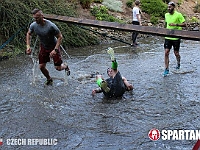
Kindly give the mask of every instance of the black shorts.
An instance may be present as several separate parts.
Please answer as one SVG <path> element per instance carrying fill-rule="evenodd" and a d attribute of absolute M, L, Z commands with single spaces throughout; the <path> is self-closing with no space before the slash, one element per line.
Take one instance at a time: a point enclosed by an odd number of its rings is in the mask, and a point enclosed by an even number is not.
<path fill-rule="evenodd" d="M 165 39 L 164 47 L 165 49 L 169 49 L 169 51 L 172 47 L 173 45 L 174 51 L 179 51 L 180 47 L 180 39 L 176 40 Z"/>
<path fill-rule="evenodd" d="M 139 25 L 141 24 L 137 21 L 132 21 L 132 24 L 135 25 Z"/>

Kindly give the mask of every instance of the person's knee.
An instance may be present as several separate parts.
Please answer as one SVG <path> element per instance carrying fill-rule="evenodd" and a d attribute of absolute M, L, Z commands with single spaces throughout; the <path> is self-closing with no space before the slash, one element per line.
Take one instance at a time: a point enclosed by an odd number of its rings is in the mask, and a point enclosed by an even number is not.
<path fill-rule="evenodd" d="M 179 53 L 179 51 L 174 51 L 175 56 L 180 56 Z"/>
<path fill-rule="evenodd" d="M 56 70 L 61 71 L 62 70 L 61 66 L 55 66 L 55 68 Z"/>
<path fill-rule="evenodd" d="M 169 52 L 171 52 L 169 50 L 165 50 L 165 56 L 169 56 Z"/>
<path fill-rule="evenodd" d="M 42 70 L 46 68 L 46 64 L 39 64 L 40 71 L 41 70 Z"/>

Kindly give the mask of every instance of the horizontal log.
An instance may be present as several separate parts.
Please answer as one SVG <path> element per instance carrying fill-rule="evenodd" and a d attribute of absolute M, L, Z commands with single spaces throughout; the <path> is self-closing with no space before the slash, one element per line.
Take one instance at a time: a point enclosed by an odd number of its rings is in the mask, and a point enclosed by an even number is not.
<path fill-rule="evenodd" d="M 64 22 L 73 24 L 77 24 L 87 26 L 99 27 L 104 28 L 118 30 L 132 32 L 136 32 L 144 34 L 150 34 L 159 36 L 163 36 L 176 37 L 183 39 L 200 41 L 200 33 L 199 31 L 195 31 L 177 30 L 172 30 L 163 28 L 159 28 L 150 26 L 141 26 L 129 24 L 123 24 L 115 22 L 99 21 L 98 20 L 84 19 L 71 17 L 58 15 L 52 14 L 44 14 L 44 17 L 47 19 L 51 20 Z"/>

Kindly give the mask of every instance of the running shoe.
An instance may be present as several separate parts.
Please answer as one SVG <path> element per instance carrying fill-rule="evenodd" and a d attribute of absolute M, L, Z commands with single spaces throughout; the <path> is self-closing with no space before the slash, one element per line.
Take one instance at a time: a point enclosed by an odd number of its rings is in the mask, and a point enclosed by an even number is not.
<path fill-rule="evenodd" d="M 131 47 L 137 47 L 139 44 L 135 42 L 136 43 L 131 44 Z"/>
<path fill-rule="evenodd" d="M 165 69 L 164 73 L 163 74 L 164 77 L 168 75 L 169 73 L 169 69 Z"/>
<path fill-rule="evenodd" d="M 62 63 L 66 66 L 65 71 L 68 77 L 70 74 L 70 70 L 67 64 L 68 63 Z"/>
<path fill-rule="evenodd" d="M 110 87 L 109 89 L 108 85 L 106 81 L 102 81 L 101 86 L 102 90 L 103 90 L 107 93 L 110 91 Z"/>
<path fill-rule="evenodd" d="M 47 80 L 46 80 L 44 84 L 47 85 L 52 85 L 53 84 L 53 80 L 51 79 Z"/>
<path fill-rule="evenodd" d="M 114 61 L 115 60 L 115 56 L 113 48 L 109 47 L 107 50 L 107 52 L 110 56 L 111 60 Z"/>

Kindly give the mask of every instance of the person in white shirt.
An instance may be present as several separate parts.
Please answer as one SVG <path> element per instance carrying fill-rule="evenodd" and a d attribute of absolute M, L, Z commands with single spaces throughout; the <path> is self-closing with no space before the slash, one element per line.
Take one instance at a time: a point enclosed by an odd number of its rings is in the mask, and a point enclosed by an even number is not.
<path fill-rule="evenodd" d="M 141 13 L 140 8 L 139 8 L 141 3 L 139 2 L 141 1 L 137 0 L 135 1 L 135 5 L 132 10 L 133 14 L 133 19 L 132 24 L 135 25 L 142 25 L 141 22 Z M 137 46 L 138 44 L 136 41 L 138 34 L 137 32 L 133 32 L 132 34 L 132 38 L 133 44 L 130 45 L 134 46 Z"/>

